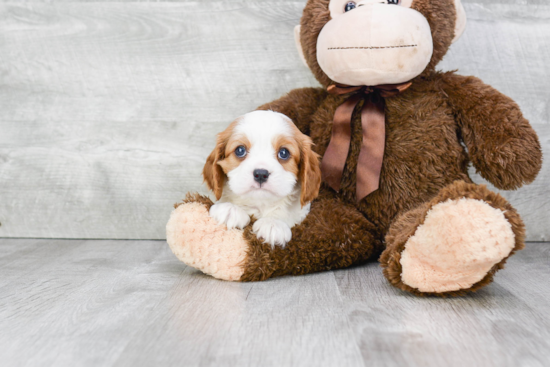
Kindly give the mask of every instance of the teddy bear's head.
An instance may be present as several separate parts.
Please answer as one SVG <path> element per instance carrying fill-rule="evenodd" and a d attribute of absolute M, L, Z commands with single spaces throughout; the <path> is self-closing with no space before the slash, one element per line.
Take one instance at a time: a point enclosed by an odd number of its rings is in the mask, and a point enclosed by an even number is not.
<path fill-rule="evenodd" d="M 308 0 L 301 21 L 301 25 L 296 27 L 295 34 L 297 45 L 303 59 L 320 83 L 325 86 L 335 83 L 355 86 L 405 83 L 427 71 L 431 71 L 440 62 L 450 46 L 463 32 L 466 22 L 465 12 L 459 0 Z"/>

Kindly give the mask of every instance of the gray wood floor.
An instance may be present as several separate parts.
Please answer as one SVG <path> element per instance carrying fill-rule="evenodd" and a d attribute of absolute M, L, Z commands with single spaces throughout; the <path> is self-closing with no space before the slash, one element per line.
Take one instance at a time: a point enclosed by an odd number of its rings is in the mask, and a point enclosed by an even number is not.
<path fill-rule="evenodd" d="M 472 296 L 455 299 L 416 298 L 393 288 L 386 283 L 376 263 L 350 269 L 297 277 L 280 278 L 261 283 L 232 283 L 215 280 L 177 261 L 163 241 L 26 240 L 0 239 L 0 366 L 13 366 L 288 366 L 550 366 L 550 284 L 550 243 L 529 243 L 526 249 L 511 259 L 506 269 L 498 274 L 493 284 Z"/>

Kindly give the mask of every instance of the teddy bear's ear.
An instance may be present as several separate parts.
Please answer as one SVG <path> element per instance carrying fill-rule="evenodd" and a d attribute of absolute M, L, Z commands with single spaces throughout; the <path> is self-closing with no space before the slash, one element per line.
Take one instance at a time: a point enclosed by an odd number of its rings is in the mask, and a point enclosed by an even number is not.
<path fill-rule="evenodd" d="M 300 33 L 301 31 L 301 27 L 302 26 L 298 25 L 294 28 L 294 34 L 295 42 L 300 58 L 306 67 L 310 68 L 309 67 L 305 58 L 303 50 L 301 43 Z"/>
<path fill-rule="evenodd" d="M 466 18 L 466 14 L 463 6 L 461 2 L 461 0 L 454 0 L 456 11 L 456 18 L 455 29 L 454 34 L 453 43 L 457 41 L 463 33 L 465 29 L 467 21 Z"/>

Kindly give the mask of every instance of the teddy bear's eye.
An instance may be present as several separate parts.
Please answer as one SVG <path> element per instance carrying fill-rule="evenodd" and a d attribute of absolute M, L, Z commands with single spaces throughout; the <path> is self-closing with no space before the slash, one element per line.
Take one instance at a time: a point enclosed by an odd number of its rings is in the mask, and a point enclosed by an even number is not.
<path fill-rule="evenodd" d="M 283 147 L 282 149 L 281 147 L 278 153 L 278 158 L 283 160 L 287 160 L 290 156 L 290 152 L 285 148 Z"/>
<path fill-rule="evenodd" d="M 235 154 L 237 157 L 242 158 L 247 154 L 246 148 L 243 146 L 238 146 L 235 150 Z"/>
<path fill-rule="evenodd" d="M 356 8 L 356 3 L 354 2 L 348 2 L 345 6 L 345 12 L 347 12 Z"/>
<path fill-rule="evenodd" d="M 387 3 L 390 4 L 398 5 L 399 4 L 399 0 L 387 0 Z"/>

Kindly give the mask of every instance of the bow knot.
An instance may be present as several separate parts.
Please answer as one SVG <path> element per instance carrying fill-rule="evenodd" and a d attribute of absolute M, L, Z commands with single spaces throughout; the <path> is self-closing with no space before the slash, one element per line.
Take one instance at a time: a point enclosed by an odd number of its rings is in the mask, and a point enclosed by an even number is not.
<path fill-rule="evenodd" d="M 362 144 L 357 164 L 356 175 L 356 199 L 359 201 L 379 188 L 379 183 L 385 144 L 385 98 L 395 96 L 409 88 L 412 82 L 400 84 L 389 84 L 373 86 L 350 86 L 337 84 L 329 86 L 327 90 L 330 94 L 341 95 L 353 93 L 345 102 L 336 109 L 333 121 L 331 140 L 323 157 L 321 164 L 323 180 L 336 191 L 340 190 L 341 180 L 351 141 L 351 121 L 354 109 L 361 99 L 367 96 L 361 111 L 362 135 L 363 135 Z"/>
<path fill-rule="evenodd" d="M 412 82 L 406 82 L 408 83 L 396 84 L 388 84 L 373 86 L 351 86 L 338 84 L 330 85 L 326 90 L 331 94 L 340 95 L 357 92 L 365 94 L 368 94 L 376 92 L 380 94 L 380 96 L 385 98 L 395 96 L 409 88 L 412 84 Z"/>

